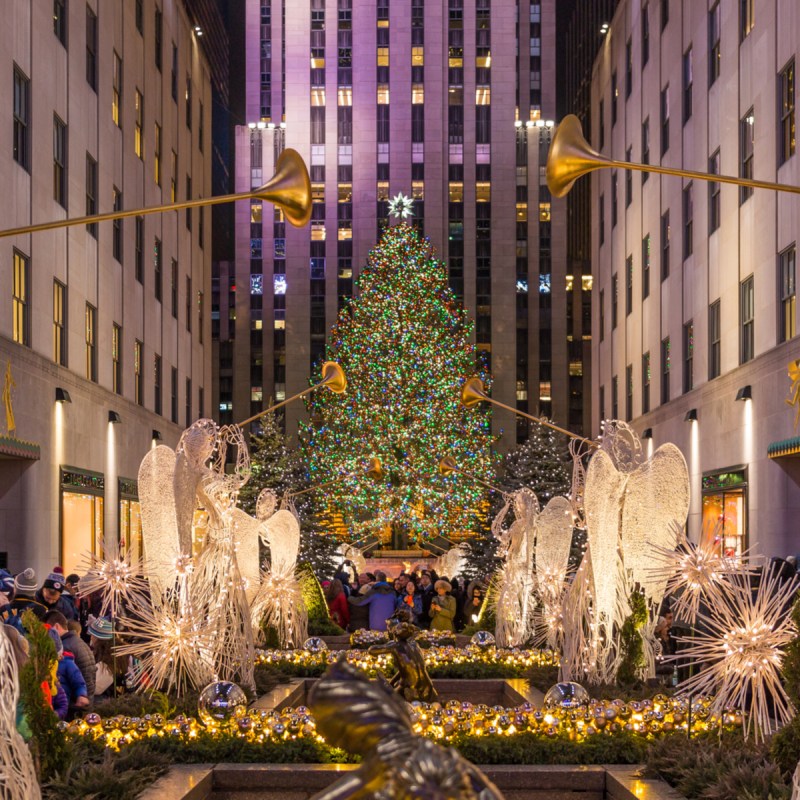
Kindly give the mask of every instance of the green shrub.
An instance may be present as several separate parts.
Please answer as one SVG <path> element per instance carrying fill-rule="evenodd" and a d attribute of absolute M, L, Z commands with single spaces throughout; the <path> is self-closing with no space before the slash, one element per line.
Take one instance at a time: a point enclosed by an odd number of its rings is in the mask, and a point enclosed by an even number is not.
<path fill-rule="evenodd" d="M 442 679 L 499 679 L 524 677 L 526 669 L 500 663 L 484 662 L 463 662 L 459 663 L 442 664 L 428 670 L 430 677 Z"/>
<path fill-rule="evenodd" d="M 647 621 L 648 614 L 646 601 L 644 595 L 637 591 L 633 591 L 629 599 L 632 613 L 627 617 L 623 624 L 620 637 L 622 654 L 622 658 L 617 673 L 617 679 L 620 685 L 627 686 L 638 683 L 645 666 L 642 637 L 640 631 Z"/>
<path fill-rule="evenodd" d="M 494 633 L 496 629 L 496 607 L 501 577 L 499 570 L 492 575 L 485 593 L 483 602 L 479 613 L 477 622 L 466 626 L 462 632 L 465 635 L 470 636 L 479 631 L 483 630 Z"/>
<path fill-rule="evenodd" d="M 786 776 L 790 776 L 800 760 L 800 717 L 796 716 L 793 720 L 773 736 L 770 743 L 770 757 Z"/>
<path fill-rule="evenodd" d="M 312 567 L 307 561 L 297 567 L 297 574 L 301 587 L 303 600 L 306 607 L 308 618 L 308 632 L 310 636 L 342 635 L 346 632 L 330 619 L 327 603 L 320 584 Z"/>

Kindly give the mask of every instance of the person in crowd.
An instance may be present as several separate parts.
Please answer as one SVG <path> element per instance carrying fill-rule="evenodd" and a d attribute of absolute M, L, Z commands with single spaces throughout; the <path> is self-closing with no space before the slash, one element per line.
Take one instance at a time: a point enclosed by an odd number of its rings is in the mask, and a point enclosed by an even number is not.
<path fill-rule="evenodd" d="M 74 605 L 71 600 L 64 596 L 65 583 L 63 574 L 52 572 L 44 581 L 41 589 L 36 593 L 35 598 L 38 602 L 45 606 L 46 610 L 56 610 L 60 612 L 68 619 L 77 619 L 77 613 Z"/>
<path fill-rule="evenodd" d="M 44 622 L 57 631 L 61 639 L 65 652 L 71 654 L 86 684 L 87 696 L 91 704 L 95 695 L 96 666 L 94 656 L 90 648 L 80 637 L 80 624 L 73 620 L 68 621 L 60 611 L 52 610 L 45 615 Z M 79 630 L 77 634 L 70 629 L 70 623 L 77 626 Z"/>
<path fill-rule="evenodd" d="M 369 605 L 369 626 L 371 630 L 385 631 L 387 627 L 386 620 L 391 617 L 395 609 L 395 592 L 387 581 L 385 573 L 378 571 L 375 575 L 376 580 L 369 592 L 358 597 L 349 599 L 352 605 Z"/>
<path fill-rule="evenodd" d="M 661 647 L 663 656 L 674 655 L 676 651 L 676 643 L 674 638 L 671 634 L 674 618 L 673 612 L 668 609 L 664 611 L 663 616 L 659 616 L 656 624 L 655 633 L 656 638 Z M 670 665 L 670 672 L 672 668 Z"/>
<path fill-rule="evenodd" d="M 393 587 L 397 598 L 401 598 L 404 593 L 404 585 L 398 576 L 393 582 Z"/>
<path fill-rule="evenodd" d="M 430 615 L 430 609 L 431 603 L 436 595 L 431 576 L 429 571 L 423 571 L 419 578 L 418 594 L 421 600 L 422 612 L 419 616 L 418 625 L 426 629 L 430 627 L 431 618 Z"/>
<path fill-rule="evenodd" d="M 483 587 L 479 584 L 475 584 L 472 588 L 472 593 L 470 597 L 469 592 L 464 602 L 463 612 L 463 616 L 466 626 L 477 623 L 480 612 L 484 599 L 484 594 Z"/>
<path fill-rule="evenodd" d="M 430 607 L 430 630 L 454 631 L 453 621 L 455 616 L 456 606 L 456 600 L 448 593 L 452 590 L 450 584 L 444 580 L 437 580 L 434 586 L 437 595 L 432 601 Z"/>
<path fill-rule="evenodd" d="M 113 657 L 113 641 L 114 629 L 112 621 L 104 617 L 93 617 L 89 624 L 87 631 L 90 637 L 90 646 L 96 662 L 95 695 L 95 700 L 113 697 L 116 691 L 117 678 L 124 675 L 127 669 L 127 659 L 122 656 Z"/>
<path fill-rule="evenodd" d="M 336 577 L 325 589 L 325 596 L 329 611 L 330 616 L 334 623 L 344 629 L 347 629 L 350 621 L 350 612 L 346 594 L 341 580 Z"/>
<path fill-rule="evenodd" d="M 370 573 L 364 573 L 359 576 L 359 586 L 351 595 L 348 601 L 350 616 L 350 621 L 348 627 L 350 632 L 369 628 L 369 612 L 370 606 L 361 604 L 355 602 L 356 599 L 363 597 L 370 592 L 374 584 L 374 576 Z"/>
<path fill-rule="evenodd" d="M 374 576 L 370 573 L 362 573 L 357 576 L 355 588 L 351 592 L 350 596 L 352 597 L 361 595 L 365 592 L 365 587 L 371 587 L 374 582 Z"/>
<path fill-rule="evenodd" d="M 13 656 L 16 662 L 18 677 L 23 667 L 27 662 L 29 657 L 29 641 L 13 626 L 0 623 L 0 636 L 5 635 L 9 642 Z M 26 741 L 30 739 L 31 733 L 25 715 L 21 697 L 17 700 L 16 717 L 16 726 L 18 731 Z"/>
<path fill-rule="evenodd" d="M 47 607 L 35 599 L 37 588 L 37 582 L 35 572 L 31 567 L 16 575 L 14 582 L 14 593 L 5 616 L 5 622 L 12 625 L 21 633 L 25 633 L 21 619 L 24 612 L 30 609 L 41 620 L 47 611 Z"/>
<path fill-rule="evenodd" d="M 338 580 L 342 586 L 346 600 L 350 595 L 350 575 L 347 568 L 348 562 L 346 561 L 338 566 L 334 575 L 334 580 Z"/>
<path fill-rule="evenodd" d="M 56 655 L 56 661 L 51 665 L 52 671 L 50 680 L 45 680 L 42 684 L 42 688 L 45 698 L 52 707 L 57 717 L 61 720 L 65 720 L 69 712 L 69 696 L 64 685 L 57 675 L 63 655 L 63 645 L 58 634 L 54 629 L 50 628 L 48 632 L 54 644 Z"/>
<path fill-rule="evenodd" d="M 411 615 L 411 622 L 416 625 L 422 613 L 422 597 L 417 593 L 415 584 L 412 580 L 408 580 L 403 590 L 396 598 L 396 610 L 405 609 L 409 611 Z"/>
<path fill-rule="evenodd" d="M 453 577 L 450 581 L 452 587 L 451 596 L 456 600 L 456 610 L 453 622 L 455 631 L 460 631 L 465 626 L 463 613 L 464 609 L 464 600 L 465 594 L 462 587 L 463 582 Z"/>

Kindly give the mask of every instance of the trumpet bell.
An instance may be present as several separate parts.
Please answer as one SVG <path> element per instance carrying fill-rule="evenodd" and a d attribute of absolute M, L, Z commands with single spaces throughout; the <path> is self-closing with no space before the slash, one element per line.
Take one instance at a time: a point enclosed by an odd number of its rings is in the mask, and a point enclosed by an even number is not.
<path fill-rule="evenodd" d="M 322 378 L 320 385 L 324 386 L 334 393 L 339 394 L 345 392 L 347 385 L 346 376 L 341 366 L 337 362 L 328 361 L 323 363 L 322 372 Z"/>
<path fill-rule="evenodd" d="M 377 457 L 372 457 L 369 462 L 369 466 L 366 472 L 366 475 L 375 482 L 379 482 L 384 478 L 385 474 L 380 461 Z"/>
<path fill-rule="evenodd" d="M 479 377 L 475 376 L 466 380 L 461 391 L 461 402 L 465 407 L 470 408 L 485 400 L 489 399 L 485 391 L 484 385 L 482 381 Z"/>
<path fill-rule="evenodd" d="M 253 193 L 253 197 L 272 203 L 281 207 L 287 220 L 295 227 L 304 227 L 309 221 L 312 213 L 310 177 L 303 159 L 295 149 L 287 148 L 280 155 L 272 178 Z"/>
<path fill-rule="evenodd" d="M 458 469 L 457 464 L 452 456 L 445 456 L 439 461 L 438 470 L 441 476 L 447 477 Z"/>
<path fill-rule="evenodd" d="M 548 156 L 546 168 L 547 184 L 552 196 L 558 198 L 564 197 L 570 190 L 577 179 L 588 172 L 609 165 L 609 160 L 593 149 L 584 138 L 580 120 L 574 115 L 567 115 L 559 124 L 553 137 Z"/>

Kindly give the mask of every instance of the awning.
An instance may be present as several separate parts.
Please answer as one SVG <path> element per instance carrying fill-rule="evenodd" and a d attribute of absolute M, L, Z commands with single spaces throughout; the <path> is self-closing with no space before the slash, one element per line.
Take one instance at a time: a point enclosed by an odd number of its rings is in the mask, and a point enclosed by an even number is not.
<path fill-rule="evenodd" d="M 40 460 L 40 446 L 34 443 L 7 436 L 0 436 L 0 460 L 5 459 Z"/>
<path fill-rule="evenodd" d="M 800 457 L 800 436 L 797 436 L 771 443 L 768 447 L 768 455 L 770 459 L 775 459 L 787 457 Z"/>

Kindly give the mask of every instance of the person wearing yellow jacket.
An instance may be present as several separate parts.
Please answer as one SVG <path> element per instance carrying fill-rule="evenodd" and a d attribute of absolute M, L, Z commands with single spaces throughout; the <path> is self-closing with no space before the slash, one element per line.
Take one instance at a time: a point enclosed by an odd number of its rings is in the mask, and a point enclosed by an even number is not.
<path fill-rule="evenodd" d="M 454 631 L 454 625 L 453 621 L 456 613 L 456 599 L 449 594 L 451 586 L 446 580 L 437 580 L 434 586 L 437 596 L 431 603 L 430 610 L 431 623 L 430 630 Z"/>

